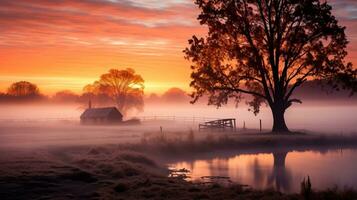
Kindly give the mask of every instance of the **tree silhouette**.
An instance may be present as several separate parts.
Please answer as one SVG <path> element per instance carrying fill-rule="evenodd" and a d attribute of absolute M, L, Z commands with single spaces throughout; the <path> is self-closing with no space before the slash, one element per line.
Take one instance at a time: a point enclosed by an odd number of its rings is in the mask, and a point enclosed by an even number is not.
<path fill-rule="evenodd" d="M 100 79 L 92 84 L 85 86 L 84 91 L 88 93 L 100 96 L 101 95 L 110 97 L 112 101 L 116 104 L 119 110 L 124 114 L 131 109 L 135 108 L 140 111 L 143 109 L 143 105 L 144 103 L 143 99 L 144 91 L 144 80 L 140 75 L 136 74 L 134 70 L 130 68 L 124 70 L 110 69 L 108 73 L 101 75 Z"/>
<path fill-rule="evenodd" d="M 54 96 L 52 98 L 53 101 L 61 103 L 74 103 L 78 101 L 79 100 L 79 96 L 73 92 L 69 90 L 64 90 L 56 92 Z"/>
<path fill-rule="evenodd" d="M 209 104 L 219 106 L 227 103 L 228 99 L 233 98 L 238 104 L 243 98 L 242 94 L 248 94 L 254 97 L 247 102 L 254 114 L 258 113 L 262 103 L 268 104 L 271 108 L 274 121 L 273 126 L 273 132 L 288 132 L 284 116 L 285 111 L 294 103 L 301 103 L 301 100 L 292 98 L 295 89 L 308 80 L 317 79 L 325 80 L 336 89 L 356 89 L 356 72 L 351 63 L 345 63 L 344 59 L 347 54 L 345 49 L 348 43 L 345 33 L 345 27 L 339 26 L 338 22 L 331 13 L 331 6 L 318 0 L 195 0 L 201 12 L 198 18 L 201 24 L 208 26 L 208 36 L 201 38 L 194 36 L 189 41 L 189 47 L 184 50 L 187 59 L 193 63 L 191 76 L 192 80 L 191 85 L 194 89 L 192 104 L 205 94 L 209 95 Z"/>
<path fill-rule="evenodd" d="M 25 81 L 14 82 L 8 89 L 6 94 L 17 97 L 37 97 L 41 96 L 39 89 L 35 84 Z"/>
<path fill-rule="evenodd" d="M 189 98 L 188 94 L 183 90 L 179 88 L 169 88 L 162 96 L 162 98 L 164 102 L 173 103 L 187 103 L 187 102 Z"/>

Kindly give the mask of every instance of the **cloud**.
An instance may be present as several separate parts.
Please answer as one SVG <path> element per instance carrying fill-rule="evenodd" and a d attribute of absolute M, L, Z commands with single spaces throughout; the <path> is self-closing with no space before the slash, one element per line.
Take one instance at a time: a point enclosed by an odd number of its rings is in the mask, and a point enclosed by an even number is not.
<path fill-rule="evenodd" d="M 140 7 L 154 9 L 163 9 L 174 6 L 179 5 L 188 5 L 192 4 L 192 1 L 188 0 L 168 0 L 164 1 L 160 0 L 144 0 L 140 1 L 134 0 L 125 0 L 127 1 L 119 0 L 108 0 L 108 1 L 116 3 L 123 2 L 129 3 L 130 5 Z"/>
<path fill-rule="evenodd" d="M 153 0 L 145 1 L 117 0 L 84 0 L 80 1 L 58 0 L 49 1 L 41 0 L 28 1 L 22 0 L 2 0 L 0 3 L 0 26 L 1 44 L 6 45 L 27 45 L 69 44 L 71 43 L 76 45 L 80 44 L 87 45 L 98 43 L 104 38 L 119 38 L 122 40 L 128 38 L 132 40 L 157 40 L 158 38 L 175 42 L 185 40 L 188 29 L 196 30 L 201 29 L 198 25 L 195 19 L 197 14 L 193 6 L 189 6 L 185 0 L 170 0 L 163 3 Z M 79 39 L 69 39 L 67 38 L 81 38 Z"/>
<path fill-rule="evenodd" d="M 194 34 L 201 36 L 206 34 L 207 28 L 200 25 L 196 19 L 199 12 L 192 0 L 0 0 L 0 88 L 3 84 L 1 77 L 12 76 L 24 77 L 29 76 L 39 77 L 44 76 L 54 77 L 58 76 L 79 77 L 95 77 L 109 67 L 128 66 L 138 69 L 146 77 L 148 85 L 154 85 L 160 83 L 157 91 L 174 86 L 168 82 L 186 86 L 189 81 L 189 63 L 184 60 L 182 51 L 187 45 L 187 40 Z M 350 43 L 348 47 L 350 54 L 350 60 L 356 63 L 357 47 L 357 0 L 328 0 L 333 7 L 333 11 L 342 25 L 347 27 L 346 31 Z M 41 82 L 49 84 L 62 84 L 62 86 L 80 88 L 79 85 L 83 83 L 77 79 L 61 82 L 54 78 L 54 81 L 46 80 Z M 171 72 L 163 76 L 157 72 L 167 71 Z M 49 85 L 48 88 L 61 87 Z"/>
<path fill-rule="evenodd" d="M 14 45 L 23 44 L 34 45 L 61 44 L 88 45 L 98 43 L 104 38 L 130 38 L 140 40 L 163 39 L 181 43 L 185 42 L 190 35 L 194 33 L 204 33 L 205 29 L 199 25 L 196 19 L 199 12 L 193 4 L 191 0 L 142 0 L 140 1 L 134 0 L 25 0 L 2 0 L 0 3 L 0 21 L 1 27 L 0 32 L 2 45 Z M 349 35 L 356 38 L 357 30 L 354 29 L 357 19 L 357 2 L 354 0 L 329 0 L 329 3 L 334 7 L 334 12 L 342 24 L 346 24 L 350 30 Z M 65 37 L 82 38 L 79 40 L 70 40 L 62 38 Z"/>
<path fill-rule="evenodd" d="M 7 46 L 40 46 L 57 45 L 74 46 L 78 45 L 87 46 L 93 45 L 94 47 L 101 46 L 107 47 L 119 45 L 133 49 L 141 49 L 139 43 L 148 43 L 145 41 L 165 41 L 165 45 L 158 44 L 146 45 L 155 48 L 165 47 L 170 48 L 184 47 L 188 38 L 193 34 L 204 34 L 206 30 L 198 24 L 196 19 L 199 12 L 191 0 L 143 0 L 139 1 L 135 0 L 51 0 L 2 0 L 0 3 L 0 44 Z M 328 0 L 333 7 L 334 11 L 341 23 L 346 26 L 349 38 L 355 42 L 357 35 L 357 2 L 354 0 Z M 112 42 L 102 43 L 104 39 L 112 40 Z M 159 54 L 149 50 L 149 54 Z"/>
<path fill-rule="evenodd" d="M 344 20 L 356 20 L 357 18 L 357 2 L 354 0 L 331 0 L 327 2 L 332 5 L 333 9 L 333 12 L 337 15 L 339 19 Z"/>

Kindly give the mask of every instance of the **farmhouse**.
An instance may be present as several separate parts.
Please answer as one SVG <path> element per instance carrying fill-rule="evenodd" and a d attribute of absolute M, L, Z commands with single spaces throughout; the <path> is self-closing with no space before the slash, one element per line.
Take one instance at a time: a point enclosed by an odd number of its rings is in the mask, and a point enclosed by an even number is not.
<path fill-rule="evenodd" d="M 81 123 L 82 124 L 90 125 L 101 124 L 116 124 L 121 123 L 123 119 L 123 115 L 120 113 L 116 107 L 93 108 L 92 108 L 90 107 L 84 111 L 80 117 Z"/>

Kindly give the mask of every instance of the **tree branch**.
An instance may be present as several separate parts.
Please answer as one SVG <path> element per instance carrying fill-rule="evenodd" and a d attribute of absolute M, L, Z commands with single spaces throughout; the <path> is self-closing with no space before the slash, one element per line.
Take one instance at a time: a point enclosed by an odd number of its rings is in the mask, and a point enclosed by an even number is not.
<path fill-rule="evenodd" d="M 261 97 L 265 99 L 267 99 L 265 98 L 267 97 L 262 94 L 252 91 L 242 89 L 238 88 L 224 87 L 218 87 L 216 86 L 211 88 L 214 90 L 226 90 L 234 92 L 239 92 L 253 95 Z"/>

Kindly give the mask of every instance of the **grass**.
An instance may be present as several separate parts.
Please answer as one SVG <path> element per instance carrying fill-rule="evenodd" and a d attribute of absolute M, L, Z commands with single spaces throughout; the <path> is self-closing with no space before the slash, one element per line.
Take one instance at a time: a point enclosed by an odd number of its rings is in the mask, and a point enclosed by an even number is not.
<path fill-rule="evenodd" d="M 248 134 L 226 133 L 223 132 L 213 133 L 208 132 L 204 133 L 200 132 L 196 133 L 192 131 L 186 132 L 163 132 L 165 133 L 155 132 L 144 134 L 140 142 L 136 144 L 120 145 L 123 149 L 130 149 L 145 153 L 145 154 L 150 153 L 154 155 L 167 156 L 184 156 L 214 151 L 217 150 L 227 150 L 261 152 L 271 152 L 275 150 L 285 150 L 283 151 L 317 149 L 323 151 L 332 148 L 357 147 L 357 135 L 327 135 L 309 134 L 296 132 L 289 135 L 278 135 L 274 133 L 254 134 Z"/>
<path fill-rule="evenodd" d="M 278 135 L 267 133 L 263 135 L 249 134 L 202 133 L 198 134 L 192 131 L 184 132 L 146 133 L 138 144 L 107 145 L 87 147 L 83 146 L 74 148 L 64 147 L 49 151 L 43 152 L 41 157 L 33 156 L 24 162 L 24 155 L 1 162 L 0 172 L 0 199 L 123 199 L 127 200 L 136 199 L 176 199 L 180 200 L 197 199 L 217 200 L 226 199 L 280 199 L 284 200 L 325 199 L 339 199 L 344 200 L 357 199 L 357 191 L 347 188 L 343 189 L 333 188 L 322 191 L 314 191 L 310 181 L 305 181 L 299 194 L 284 194 L 272 189 L 262 190 L 257 190 L 238 184 L 221 185 L 216 183 L 210 184 L 200 184 L 186 181 L 181 178 L 169 178 L 167 169 L 156 162 L 157 157 L 186 157 L 205 152 L 212 152 L 216 150 L 257 151 L 271 151 L 276 148 L 295 149 L 317 148 L 326 150 L 332 147 L 355 146 L 357 142 L 357 136 L 325 136 L 304 134 L 284 135 Z"/>
<path fill-rule="evenodd" d="M 149 171 L 138 171 L 141 172 L 132 176 L 127 174 L 125 178 L 117 179 L 113 180 L 108 187 L 101 188 L 98 193 L 102 199 L 124 199 L 128 200 L 141 199 L 175 199 L 179 200 L 198 199 L 216 200 L 227 199 L 258 199 L 271 200 L 275 199 L 280 200 L 302 200 L 315 199 L 319 200 L 332 199 L 350 200 L 357 198 L 357 191 L 348 188 L 342 189 L 334 188 L 321 191 L 314 191 L 309 178 L 302 185 L 301 193 L 293 194 L 284 194 L 272 189 L 262 190 L 257 190 L 238 184 L 232 184 L 224 186 L 215 183 L 209 184 L 202 184 L 184 181 L 182 178 L 170 178 L 163 174 L 156 174 Z M 128 153 L 124 151 L 123 154 L 119 153 L 116 157 L 121 159 L 131 167 L 135 166 L 137 164 L 143 165 L 144 167 L 151 166 L 159 167 L 157 164 L 153 165 L 151 164 L 155 162 L 145 155 L 132 151 Z M 122 147 L 113 147 L 113 149 L 104 151 L 105 152 L 115 152 L 122 151 Z M 138 158 L 143 159 L 143 161 L 138 162 Z M 131 158 L 126 160 L 127 157 L 134 157 L 135 159 Z"/>
<path fill-rule="evenodd" d="M 159 167 L 153 160 L 148 158 L 142 154 L 137 152 L 127 150 L 123 150 L 116 148 L 111 148 L 95 147 L 89 149 L 89 151 L 78 154 L 73 156 L 72 162 L 82 168 L 101 176 L 110 176 L 116 178 L 123 178 L 137 175 L 146 173 L 161 174 L 167 170 Z"/>

